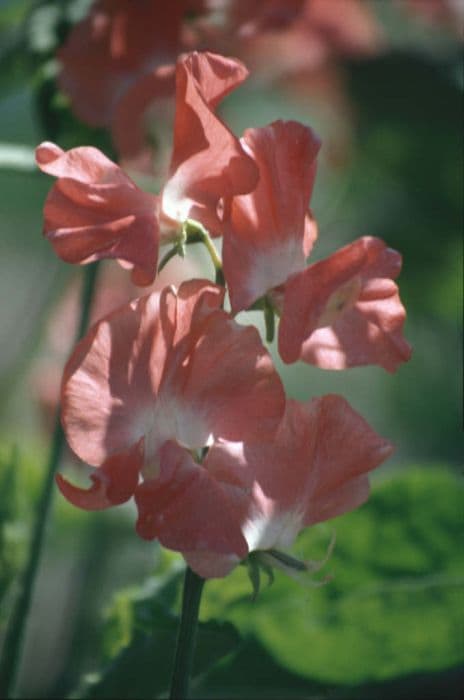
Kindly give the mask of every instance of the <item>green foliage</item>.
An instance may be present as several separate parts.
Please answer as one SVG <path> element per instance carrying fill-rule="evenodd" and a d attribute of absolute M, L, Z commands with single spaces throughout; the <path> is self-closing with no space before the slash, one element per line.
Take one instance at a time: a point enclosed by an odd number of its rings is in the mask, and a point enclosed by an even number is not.
<path fill-rule="evenodd" d="M 1 459 L 0 474 L 0 492 L 2 496 L 0 503 L 0 604 L 7 593 L 23 558 L 24 528 L 18 518 L 18 503 L 17 480 L 18 453 L 15 447 L 11 452 L 10 459 Z M 0 607 L 0 621 L 3 617 L 3 607 Z"/>
<path fill-rule="evenodd" d="M 170 610 L 178 596 L 180 584 L 180 575 L 171 569 L 170 573 L 150 579 L 144 587 L 127 589 L 118 593 L 108 613 L 105 635 L 106 641 L 106 658 L 109 662 L 102 671 L 87 677 L 85 684 L 78 692 L 77 697 L 98 698 L 129 697 L 134 698 L 151 698 L 167 692 L 170 684 L 179 619 Z M 194 663 L 193 678 L 197 677 L 213 666 L 220 659 L 236 650 L 240 644 L 240 637 L 232 624 L 210 621 L 199 625 Z"/>

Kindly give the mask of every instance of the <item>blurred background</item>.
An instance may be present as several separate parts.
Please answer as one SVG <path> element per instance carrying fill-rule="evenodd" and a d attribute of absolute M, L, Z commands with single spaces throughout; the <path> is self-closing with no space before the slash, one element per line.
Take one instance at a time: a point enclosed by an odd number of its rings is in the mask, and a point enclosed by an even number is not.
<path fill-rule="evenodd" d="M 307 15 L 275 17 L 262 25 L 237 13 L 225 39 L 218 29 L 228 2 L 213 2 L 211 25 L 203 2 L 184 19 L 191 43 L 241 57 L 253 71 L 249 81 L 225 100 L 221 113 L 235 133 L 279 119 L 296 119 L 312 126 L 323 141 L 312 209 L 320 226 L 313 262 L 361 235 L 379 236 L 404 255 L 399 289 L 408 314 L 405 335 L 414 348 L 412 359 L 393 376 L 376 366 L 333 373 L 303 364 L 283 366 L 272 348 L 289 395 L 303 400 L 329 392 L 342 393 L 379 433 L 396 444 L 395 456 L 373 475 L 371 500 L 357 511 L 307 531 L 295 543 L 294 554 L 311 559 L 323 558 L 333 530 L 338 534 L 334 553 L 322 571 L 332 579 L 320 587 L 299 584 L 282 574 L 251 603 L 251 586 L 241 566 L 224 581 L 207 582 L 204 594 L 193 690 L 196 697 L 407 698 L 460 698 L 464 692 L 463 498 L 462 249 L 462 114 L 464 1 L 446 0 L 306 0 Z M 2 269 L 0 280 L 0 640 L 17 591 L 47 459 L 60 374 L 72 343 L 82 271 L 58 260 L 41 233 L 43 204 L 52 181 L 34 168 L 33 148 L 44 139 L 54 140 L 62 147 L 94 144 L 116 159 L 114 140 L 105 125 L 89 126 L 74 115 L 72 100 L 58 89 L 56 52 L 90 8 L 87 0 L 4 1 L 0 2 L 0 234 Z M 176 629 L 182 559 L 136 537 L 132 504 L 96 514 L 75 510 L 56 492 L 32 606 L 18 688 L 20 697 L 156 697 L 166 693 Z M 137 293 L 114 263 L 102 263 L 95 317 Z M 165 270 L 163 282 L 210 274 L 208 263 L 192 245 L 186 261 L 172 261 Z M 148 189 L 156 185 L 153 173 L 137 174 L 127 158 L 129 171 Z M 61 467 L 73 469 L 73 458 L 67 454 Z M 245 321 L 261 324 L 261 316 L 248 314 Z"/>

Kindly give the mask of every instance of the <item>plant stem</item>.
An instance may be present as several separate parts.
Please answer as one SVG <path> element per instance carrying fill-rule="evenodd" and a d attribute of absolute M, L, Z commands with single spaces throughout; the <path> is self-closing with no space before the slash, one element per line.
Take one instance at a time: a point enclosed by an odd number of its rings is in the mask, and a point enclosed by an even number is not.
<path fill-rule="evenodd" d="M 177 642 L 170 696 L 170 700 L 185 700 L 188 696 L 189 680 L 192 668 L 200 603 L 203 588 L 205 581 L 187 566 L 184 582 L 181 617 Z"/>
<path fill-rule="evenodd" d="M 215 269 L 216 275 L 216 282 L 219 284 L 224 284 L 224 279 L 222 269 L 222 262 L 217 250 L 207 230 L 198 222 L 191 220 L 187 220 L 185 224 L 185 228 L 187 243 L 200 242 L 204 244 L 207 250 Z"/>
<path fill-rule="evenodd" d="M 264 315 L 266 331 L 266 340 L 269 344 L 273 341 L 275 332 L 275 322 L 274 309 L 267 297 L 264 297 Z"/>
<path fill-rule="evenodd" d="M 19 584 L 19 590 L 6 632 L 0 664 L 0 696 L 4 698 L 11 697 L 18 670 L 23 643 L 25 629 L 42 550 L 46 525 L 52 502 L 54 478 L 62 453 L 65 441 L 60 419 L 60 412 L 58 408 L 46 473 L 32 529 L 32 534 L 29 551 L 24 571 Z M 82 336 L 88 324 L 90 309 L 95 287 L 98 269 L 98 263 L 86 267 L 84 274 L 83 286 L 81 294 L 81 312 L 76 339 Z"/>

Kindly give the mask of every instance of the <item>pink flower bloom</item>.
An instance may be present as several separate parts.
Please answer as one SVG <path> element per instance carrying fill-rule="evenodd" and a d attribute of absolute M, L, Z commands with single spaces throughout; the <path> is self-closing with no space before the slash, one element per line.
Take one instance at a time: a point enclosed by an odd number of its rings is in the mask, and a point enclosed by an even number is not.
<path fill-rule="evenodd" d="M 245 3 L 239 0 L 231 2 L 222 2 L 224 21 L 222 27 L 210 31 L 210 46 L 215 46 L 223 52 L 227 45 L 262 77 L 270 79 L 286 78 L 291 75 L 303 72 L 307 75 L 333 63 L 345 56 L 360 56 L 376 54 L 383 46 L 383 32 L 372 11 L 364 0 L 293 0 L 286 2 L 279 0 L 257 0 Z M 207 27 L 207 18 L 201 22 Z"/>
<path fill-rule="evenodd" d="M 309 266 L 305 271 L 292 277 L 286 284 L 281 323 L 279 329 L 279 352 L 285 362 L 293 362 L 299 359 L 326 369 L 338 369 L 376 363 L 392 373 L 411 356 L 411 348 L 402 335 L 406 312 L 400 300 L 397 286 L 393 280 L 399 275 L 402 260 L 399 253 L 389 248 L 379 238 L 363 237 L 342 248 L 328 258 Z"/>
<path fill-rule="evenodd" d="M 172 127 L 175 109 L 175 64 L 155 68 L 143 75 L 128 88 L 117 104 L 111 124 L 112 139 L 122 165 L 130 170 L 156 176 L 164 180 L 168 172 L 173 140 Z"/>
<path fill-rule="evenodd" d="M 296 122 L 277 121 L 266 127 L 247 130 L 241 142 L 254 159 L 260 174 L 258 185 L 251 193 L 234 198 L 231 210 L 230 224 L 224 236 L 223 251 L 224 273 L 229 286 L 232 309 L 236 312 L 246 308 L 269 290 L 286 282 L 289 276 L 303 270 L 317 231 L 308 216 L 308 208 L 316 172 L 316 157 L 321 143 L 310 129 Z"/>
<path fill-rule="evenodd" d="M 106 258 L 115 258 L 133 269 L 133 279 L 136 284 L 150 284 L 155 276 L 158 256 L 159 230 L 157 214 L 158 202 L 156 197 L 141 190 L 121 169 L 98 150 L 92 147 L 75 148 L 66 152 L 54 144 L 45 142 L 36 149 L 36 160 L 40 170 L 58 178 L 47 198 L 44 209 L 44 232 L 58 256 L 66 262 L 83 264 Z"/>
<path fill-rule="evenodd" d="M 151 284 L 156 274 L 159 243 L 175 239 L 187 218 L 194 218 L 210 228 L 212 235 L 219 235 L 233 195 L 251 190 L 256 185 L 258 174 L 254 162 L 244 151 L 239 141 L 213 112 L 220 100 L 246 77 L 247 71 L 240 62 L 212 54 L 192 53 L 179 60 L 176 70 L 177 85 L 174 142 L 169 178 L 160 196 L 148 194 L 139 189 L 123 171 L 96 149 L 89 147 L 78 148 L 65 152 L 53 144 L 45 143 L 37 148 L 37 163 L 42 170 L 59 178 L 45 203 L 45 234 L 60 257 L 67 262 L 86 263 L 105 258 L 115 258 L 133 270 L 133 280 L 140 285 Z"/>
<path fill-rule="evenodd" d="M 169 3 L 162 3 L 152 0 L 97 0 L 86 17 L 73 28 L 66 42 L 57 54 L 62 66 L 59 78 L 60 86 L 71 99 L 73 108 L 79 118 L 93 126 L 106 126 L 110 124 L 117 102 L 138 77 L 162 64 L 174 63 L 181 48 L 181 37 L 182 21 L 188 3 L 181 0 Z"/>
<path fill-rule="evenodd" d="M 326 260 L 305 268 L 305 262 L 317 234 L 314 222 L 308 217 L 307 210 L 314 181 L 319 142 L 308 128 L 295 122 L 275 122 L 267 127 L 247 131 L 243 143 L 255 160 L 260 172 L 259 185 L 249 194 L 233 198 L 230 221 L 224 236 L 224 272 L 229 288 L 233 313 L 248 307 L 260 297 L 267 294 L 281 313 L 279 333 L 279 351 L 283 360 L 288 363 L 301 359 L 327 369 L 339 369 L 358 365 L 379 364 L 391 372 L 410 357 L 411 349 L 402 336 L 405 313 L 394 281 L 401 269 L 401 256 L 378 239 L 365 237 L 337 252 Z"/>
<path fill-rule="evenodd" d="M 464 6 L 461 0 L 407 0 L 401 3 L 396 0 L 398 5 L 401 10 L 407 9 L 411 14 L 415 14 L 429 23 L 447 27 L 456 32 L 462 40 L 463 36 Z"/>
<path fill-rule="evenodd" d="M 157 537 L 168 546 L 178 549 L 209 549 L 229 552 L 224 542 L 237 542 L 234 532 L 227 533 L 231 519 L 217 522 L 220 501 L 229 500 L 230 485 L 243 483 L 243 475 L 233 476 L 234 468 L 215 474 L 197 464 L 186 450 L 194 452 L 213 445 L 218 439 L 252 441 L 270 439 L 282 415 L 284 400 L 282 385 L 255 329 L 239 327 L 221 308 L 224 290 L 205 281 L 195 280 L 181 285 L 177 293 L 171 288 L 136 300 L 97 323 L 77 346 L 65 369 L 62 390 L 62 420 L 70 446 L 81 459 L 96 467 L 94 485 L 86 496 L 73 487 L 64 489 L 62 478 L 59 483 L 65 496 L 79 507 L 106 507 L 116 501 L 127 500 L 135 492 L 140 514 L 137 532 L 147 538 Z M 179 508 L 192 515 L 191 528 L 181 519 L 176 529 L 171 526 L 171 513 Z M 195 513 L 198 493 L 205 494 L 199 502 L 205 504 L 204 518 Z M 221 497 L 206 509 L 208 498 L 220 491 Z M 137 486 L 139 471 L 145 482 Z M 125 482 L 119 485 L 120 475 L 124 473 Z M 212 521 L 217 528 L 213 538 Z M 127 474 L 123 471 L 127 459 Z"/>
<path fill-rule="evenodd" d="M 238 0 L 221 0 L 215 2 L 215 6 L 221 8 L 226 18 L 226 31 L 233 31 L 241 38 L 252 37 L 268 30 L 281 30 L 293 22 L 302 12 L 306 0 L 249 0 L 245 3 Z"/>
<path fill-rule="evenodd" d="M 39 355 L 32 364 L 31 381 L 31 391 L 39 406 L 47 433 L 51 435 L 56 415 L 56 410 L 59 403 L 61 379 L 63 368 L 73 349 L 73 342 L 77 332 L 80 312 L 80 301 L 82 276 L 74 276 L 67 287 L 63 291 L 55 307 L 51 309 L 44 331 Z M 98 283 L 93 297 L 90 318 L 90 324 L 94 323 L 118 307 L 140 296 L 140 289 L 133 284 L 125 271 L 118 265 L 104 265 L 99 272 Z M 199 276 L 199 266 L 192 257 L 183 260 L 177 256 L 170 260 L 157 276 L 153 286 L 148 291 L 158 291 L 170 284 L 178 285 L 188 279 Z"/>
<path fill-rule="evenodd" d="M 237 508 L 237 516 L 241 518 L 241 527 L 249 551 L 289 548 L 301 530 L 313 524 L 338 516 L 361 505 L 368 498 L 369 486 L 367 474 L 389 457 L 393 449 L 392 445 L 377 434 L 350 406 L 341 396 L 327 395 L 304 404 L 291 400 L 287 400 L 286 411 L 272 442 L 247 445 L 237 443 L 219 442 L 212 447 L 207 458 L 211 469 L 219 471 L 231 464 L 242 465 L 244 472 L 248 471 L 253 482 L 251 499 Z M 218 577 L 226 575 L 240 560 L 232 554 L 224 557 L 198 552 L 183 552 L 189 564 L 200 575 L 206 577 Z"/>
<path fill-rule="evenodd" d="M 246 67 L 239 61 L 214 54 L 193 52 L 178 62 L 176 74 L 176 109 L 174 129 L 174 142 L 169 179 L 162 193 L 162 207 L 165 217 L 175 222 L 189 218 L 197 220 L 206 226 L 212 236 L 222 233 L 223 217 L 228 215 L 232 196 L 252 191 L 258 182 L 258 171 L 252 159 L 246 154 L 239 141 L 214 112 L 222 99 L 240 84 L 249 75 Z M 219 206 L 224 211 L 221 217 L 218 213 Z"/>

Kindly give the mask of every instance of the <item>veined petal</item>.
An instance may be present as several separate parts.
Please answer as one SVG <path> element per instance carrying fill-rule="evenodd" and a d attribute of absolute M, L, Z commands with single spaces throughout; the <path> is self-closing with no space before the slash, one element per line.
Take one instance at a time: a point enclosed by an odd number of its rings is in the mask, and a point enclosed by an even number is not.
<path fill-rule="evenodd" d="M 106 126 L 110 123 L 118 100 L 137 77 L 156 65 L 174 61 L 180 47 L 180 37 L 182 18 L 188 4 L 182 0 L 169 3 L 155 2 L 151 0 L 96 0 L 85 18 L 73 28 L 58 55 L 62 67 L 58 80 L 61 88 L 71 99 L 73 108 L 79 118 L 93 126 Z"/>
<path fill-rule="evenodd" d="M 173 295 L 169 288 L 160 295 L 156 293 L 136 300 L 114 312 L 97 323 L 78 344 L 65 368 L 62 389 L 62 420 L 69 444 L 79 457 L 89 464 L 97 466 L 113 455 L 128 450 L 150 431 L 153 409 L 167 354 L 173 338 L 175 313 Z M 147 457 L 151 458 L 150 445 L 145 442 Z"/>
<path fill-rule="evenodd" d="M 247 77 L 248 71 L 240 61 L 206 52 L 202 53 L 193 52 L 180 59 L 176 69 L 176 111 L 174 133 L 174 145 L 170 168 L 170 177 L 162 193 L 162 211 L 167 220 L 173 222 L 182 222 L 189 218 L 196 219 L 205 225 L 213 236 L 222 233 L 222 222 L 218 214 L 219 205 L 222 200 L 224 210 L 228 211 L 231 198 L 238 194 L 251 191 L 256 185 L 258 174 L 252 159 L 245 153 L 239 141 L 214 112 L 220 101 Z"/>
<path fill-rule="evenodd" d="M 93 147 L 74 148 L 66 152 L 54 144 L 46 142 L 38 147 L 36 153 L 37 163 L 41 170 L 58 178 L 47 198 L 44 209 L 44 233 L 53 246 L 57 255 L 67 262 L 86 263 L 105 258 L 121 259 L 133 269 L 134 282 L 151 283 L 156 275 L 159 242 L 158 203 L 157 198 L 140 190 L 122 171 L 119 167 Z"/>
<path fill-rule="evenodd" d="M 210 314 L 197 331 L 186 337 L 184 346 L 178 346 L 183 358 L 181 369 L 178 360 L 164 376 L 163 392 L 182 394 L 182 400 L 196 415 L 202 415 L 211 432 L 211 438 L 250 441 L 272 438 L 283 412 L 285 402 L 284 391 L 279 377 L 256 329 L 252 327 L 241 327 L 224 312 L 219 310 Z"/>
<path fill-rule="evenodd" d="M 143 439 L 127 451 L 114 455 L 106 460 L 99 469 L 95 469 L 90 478 L 93 483 L 87 490 L 74 486 L 59 473 L 56 477 L 56 482 L 63 496 L 71 503 L 77 507 L 87 510 L 102 510 L 128 501 L 134 493 L 138 482 L 140 468 L 143 464 L 144 454 Z"/>
<path fill-rule="evenodd" d="M 160 452 L 161 474 L 155 479 L 146 481 L 138 487 L 135 496 L 139 514 L 137 525 L 137 531 L 142 538 L 149 539 L 157 538 L 164 546 L 179 551 L 201 552 L 205 551 L 236 556 L 241 559 L 247 555 L 247 546 L 240 528 L 240 513 L 243 507 L 242 503 L 247 497 L 245 492 L 228 482 L 217 479 L 203 466 L 196 463 L 188 452 L 172 442 L 166 442 Z"/>
<path fill-rule="evenodd" d="M 168 162 L 165 173 L 159 163 L 164 161 L 165 152 L 171 146 L 172 136 L 167 137 L 168 127 L 172 118 L 170 112 L 174 113 L 175 77 L 175 65 L 163 65 L 155 68 L 137 80 L 125 93 L 118 102 L 114 111 L 114 117 L 111 124 L 111 130 L 115 146 L 125 166 L 130 168 L 134 166 L 137 171 L 153 172 L 158 175 L 165 176 L 167 171 Z M 154 146 L 150 143 L 147 132 L 152 135 L 146 128 L 146 118 L 149 110 L 150 128 L 156 128 L 156 141 L 162 141 Z M 158 135 L 158 127 L 162 133 Z M 151 114 L 154 108 L 155 115 Z"/>
<path fill-rule="evenodd" d="M 198 449 L 211 444 L 216 438 L 241 439 L 262 439 L 272 436 L 284 409 L 284 392 L 279 378 L 256 330 L 239 326 L 220 308 L 225 290 L 207 281 L 194 280 L 182 284 L 177 292 L 171 288 L 141 298 L 119 309 L 100 321 L 77 346 L 65 369 L 62 392 L 62 421 L 71 447 L 84 461 L 96 466 L 112 455 L 128 449 L 143 437 L 145 449 L 144 475 L 151 476 L 156 472 L 159 449 L 165 441 L 174 440 L 188 449 Z"/>
<path fill-rule="evenodd" d="M 339 250 L 328 258 L 312 265 L 288 281 L 286 285 L 282 316 L 279 329 L 279 351 L 283 360 L 288 363 L 301 359 L 327 369 L 342 369 L 348 367 L 369 364 L 379 364 L 389 371 L 395 371 L 401 363 L 408 360 L 411 354 L 411 348 L 401 335 L 406 314 L 399 297 L 397 285 L 393 281 L 401 270 L 401 256 L 378 238 L 363 237 Z"/>
<path fill-rule="evenodd" d="M 242 530 L 250 550 L 289 547 L 299 532 L 306 526 L 338 515 L 359 506 L 368 497 L 368 482 L 366 474 L 386 459 L 392 452 L 392 445 L 378 435 L 350 406 L 341 396 L 327 395 L 302 404 L 292 400 L 287 400 L 286 413 L 272 442 L 239 445 L 226 442 L 214 444 L 207 455 L 210 469 L 222 470 L 227 464 L 241 465 L 244 471 L 248 471 L 253 484 L 246 514 L 242 519 Z"/>
<path fill-rule="evenodd" d="M 316 171 L 316 157 L 321 143 L 308 127 L 293 121 L 277 121 L 264 128 L 246 130 L 242 142 L 247 151 L 253 158 L 259 170 L 259 183 L 251 193 L 235 197 L 232 204 L 230 223 L 225 232 L 223 249 L 224 271 L 230 290 L 231 303 L 234 312 L 248 307 L 258 298 L 273 288 L 285 283 L 288 278 L 304 269 L 306 258 L 312 245 L 316 231 L 308 216 L 308 208 Z"/>

